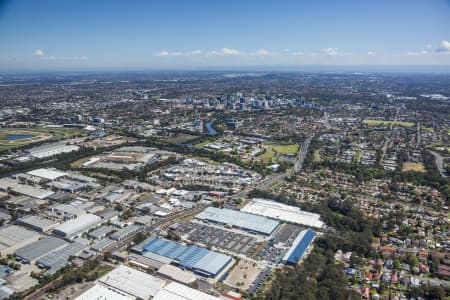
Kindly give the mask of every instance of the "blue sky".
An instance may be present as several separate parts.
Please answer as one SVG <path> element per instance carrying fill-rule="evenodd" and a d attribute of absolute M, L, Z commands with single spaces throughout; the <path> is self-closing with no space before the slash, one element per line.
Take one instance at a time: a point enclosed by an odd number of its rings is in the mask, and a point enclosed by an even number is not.
<path fill-rule="evenodd" d="M 278 1 L 230 0 L 225 1 L 203 0 L 129 0 L 0 0 L 0 70 L 47 70 L 112 69 L 119 70 L 233 67 L 261 66 L 342 65 L 425 65 L 450 66 L 450 0 L 349 0 L 343 1 L 307 0 Z"/>

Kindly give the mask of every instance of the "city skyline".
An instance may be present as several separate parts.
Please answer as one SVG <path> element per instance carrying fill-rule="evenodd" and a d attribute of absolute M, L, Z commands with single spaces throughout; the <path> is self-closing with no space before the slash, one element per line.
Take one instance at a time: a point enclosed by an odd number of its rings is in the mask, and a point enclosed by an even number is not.
<path fill-rule="evenodd" d="M 319 66 L 356 66 L 391 67 L 395 66 L 438 67 L 444 70 L 450 65 L 450 38 L 449 1 L 379 1 L 375 2 L 348 1 L 341 3 L 323 0 L 312 3 L 289 1 L 278 3 L 271 1 L 256 1 L 217 3 L 212 4 L 206 1 L 173 1 L 169 3 L 134 1 L 133 5 L 120 1 L 91 1 L 87 2 L 46 0 L 37 2 L 25 1 L 2 1 L 0 19 L 0 71 L 40 70 L 118 70 L 260 68 L 287 68 Z"/>

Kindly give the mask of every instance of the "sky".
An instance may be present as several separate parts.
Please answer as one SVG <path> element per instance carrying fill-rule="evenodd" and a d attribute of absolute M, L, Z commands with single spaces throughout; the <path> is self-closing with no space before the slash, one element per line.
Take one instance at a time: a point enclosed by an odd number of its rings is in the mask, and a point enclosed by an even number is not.
<path fill-rule="evenodd" d="M 229 0 L 225 1 L 197 0 L 0 0 L 0 71 L 29 70 L 140 70 L 275 67 L 320 65 L 325 66 L 431 66 L 450 67 L 450 0 L 291 0 Z"/>

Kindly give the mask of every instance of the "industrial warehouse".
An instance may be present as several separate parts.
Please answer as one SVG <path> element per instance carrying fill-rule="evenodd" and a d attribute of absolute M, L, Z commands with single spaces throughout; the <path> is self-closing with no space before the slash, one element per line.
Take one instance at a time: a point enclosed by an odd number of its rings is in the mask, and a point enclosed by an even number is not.
<path fill-rule="evenodd" d="M 307 251 L 313 240 L 316 235 L 314 231 L 308 229 L 301 232 L 294 241 L 291 247 L 288 251 L 283 258 L 282 262 L 285 264 L 295 265 L 304 255 L 306 251 Z"/>
<path fill-rule="evenodd" d="M 268 235 L 272 234 L 279 225 L 278 221 L 264 217 L 253 214 L 225 208 L 221 209 L 213 207 L 208 207 L 202 212 L 196 216 L 196 218 L 202 220 L 235 227 L 251 232 L 261 234 Z"/>
<path fill-rule="evenodd" d="M 170 282 L 131 268 L 123 265 L 121 265 L 113 270 L 109 273 L 98 280 L 95 285 L 79 296 L 74 300 L 97 300 L 101 299 L 116 300 L 130 300 L 143 299 L 166 300 L 211 300 L 228 299 L 226 298 L 219 298 L 194 289 L 188 286 L 175 282 Z"/>
<path fill-rule="evenodd" d="M 303 225 L 316 228 L 322 228 L 324 224 L 320 219 L 320 215 L 318 214 L 303 211 L 299 208 L 281 203 L 264 199 L 259 199 L 255 198 L 242 208 L 241 211 L 253 214 L 267 217 L 287 222 L 292 223 Z"/>
<path fill-rule="evenodd" d="M 152 237 L 145 245 L 141 254 L 145 257 L 148 252 L 169 258 L 176 264 L 181 267 L 192 271 L 201 276 L 215 278 L 225 269 L 229 266 L 232 259 L 231 257 L 223 254 L 208 250 L 208 249 L 193 245 L 187 246 L 167 240 L 156 237 Z"/>

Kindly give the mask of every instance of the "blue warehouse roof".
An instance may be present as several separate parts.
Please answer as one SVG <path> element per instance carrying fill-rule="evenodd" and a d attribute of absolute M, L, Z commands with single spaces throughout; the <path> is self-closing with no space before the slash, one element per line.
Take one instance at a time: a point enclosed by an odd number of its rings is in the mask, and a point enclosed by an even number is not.
<path fill-rule="evenodd" d="M 307 229 L 308 230 L 303 230 L 296 238 L 293 243 L 293 244 L 283 258 L 283 263 L 288 264 L 296 264 L 300 258 L 302 258 L 308 247 L 309 247 L 313 240 L 316 235 L 316 234 L 313 230 Z"/>
<path fill-rule="evenodd" d="M 205 276 L 215 276 L 227 266 L 232 259 L 232 257 L 212 251 L 205 248 L 193 245 L 187 246 L 171 241 L 155 237 L 154 236 L 143 248 L 144 252 L 149 252 L 173 259 L 175 261 L 182 267 L 192 270 Z"/>

